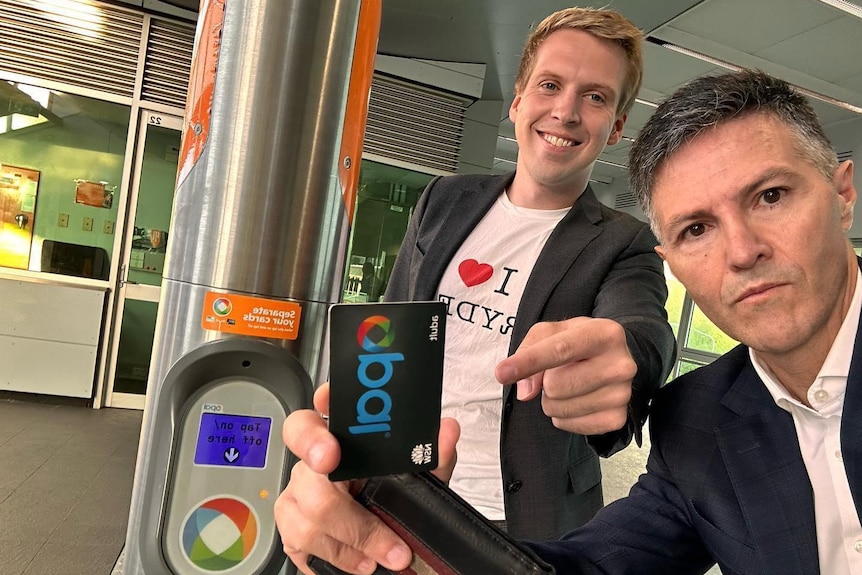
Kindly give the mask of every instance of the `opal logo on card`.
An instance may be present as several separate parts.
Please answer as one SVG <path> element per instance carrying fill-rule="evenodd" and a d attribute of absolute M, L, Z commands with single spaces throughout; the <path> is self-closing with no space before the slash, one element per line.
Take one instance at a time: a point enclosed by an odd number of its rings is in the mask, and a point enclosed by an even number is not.
<path fill-rule="evenodd" d="M 392 329 L 390 320 L 386 317 L 377 315 L 366 318 L 360 325 L 357 331 L 357 341 L 360 347 L 369 352 L 381 352 L 392 345 L 394 338 L 394 333 Z M 372 339 L 372 335 L 380 335 L 379 339 L 376 343 Z M 371 333 L 374 328 L 378 328 L 375 333 Z"/>
<path fill-rule="evenodd" d="M 392 400 L 384 388 L 393 376 L 395 362 L 404 361 L 403 353 L 387 353 L 386 350 L 394 343 L 395 333 L 390 321 L 387 317 L 376 315 L 364 319 L 358 329 L 356 335 L 358 344 L 362 350 L 369 353 L 359 353 L 358 358 L 357 379 L 366 390 L 359 398 L 356 405 L 356 424 L 348 428 L 351 434 L 385 433 L 390 431 Z"/>

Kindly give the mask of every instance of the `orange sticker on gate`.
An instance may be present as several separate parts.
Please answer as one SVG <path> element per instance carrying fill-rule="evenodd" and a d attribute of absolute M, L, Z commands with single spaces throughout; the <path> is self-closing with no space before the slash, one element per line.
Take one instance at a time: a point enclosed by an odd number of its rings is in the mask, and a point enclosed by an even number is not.
<path fill-rule="evenodd" d="M 300 321 L 301 309 L 299 303 L 232 294 L 207 292 L 204 303 L 202 315 L 202 327 L 207 330 L 250 336 L 293 340 L 297 339 Z"/>

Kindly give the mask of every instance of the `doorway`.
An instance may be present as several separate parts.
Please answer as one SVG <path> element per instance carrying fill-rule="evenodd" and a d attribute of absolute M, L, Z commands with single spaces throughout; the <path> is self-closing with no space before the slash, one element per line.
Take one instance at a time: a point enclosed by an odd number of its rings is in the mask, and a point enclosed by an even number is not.
<path fill-rule="evenodd" d="M 117 298 L 108 376 L 109 387 L 106 399 L 106 406 L 136 409 L 143 409 L 144 405 L 167 247 L 181 138 L 182 118 L 143 109 L 140 119 L 131 189 L 128 202 L 129 206 L 121 266 L 115 293 Z"/>

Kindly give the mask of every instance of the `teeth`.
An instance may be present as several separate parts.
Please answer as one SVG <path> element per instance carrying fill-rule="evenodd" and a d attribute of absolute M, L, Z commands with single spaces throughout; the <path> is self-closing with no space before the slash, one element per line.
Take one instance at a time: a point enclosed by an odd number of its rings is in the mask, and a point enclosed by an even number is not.
<path fill-rule="evenodd" d="M 574 146 L 576 142 L 551 135 L 547 134 L 542 134 L 543 139 L 554 146 L 559 147 L 567 147 Z"/>

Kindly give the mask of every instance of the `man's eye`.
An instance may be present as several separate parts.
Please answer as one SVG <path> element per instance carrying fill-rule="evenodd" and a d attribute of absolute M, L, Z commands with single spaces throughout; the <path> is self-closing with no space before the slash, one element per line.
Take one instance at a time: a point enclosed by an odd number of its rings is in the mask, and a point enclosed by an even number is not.
<path fill-rule="evenodd" d="M 603 103 L 605 100 L 603 96 L 599 94 L 590 94 L 589 93 L 588 98 L 595 102 L 599 103 Z"/>
<path fill-rule="evenodd" d="M 541 83 L 541 87 L 545 89 L 551 90 L 555 90 L 557 85 L 552 82 L 546 82 L 542 84 Z"/>
<path fill-rule="evenodd" d="M 765 191 L 761 194 L 761 199 L 764 203 L 769 204 L 775 204 L 781 199 L 782 195 L 782 191 L 777 188 L 773 188 Z"/>
<path fill-rule="evenodd" d="M 684 237 L 696 237 L 700 236 L 704 234 L 706 230 L 705 226 L 702 224 L 693 224 L 685 229 L 683 233 Z"/>

